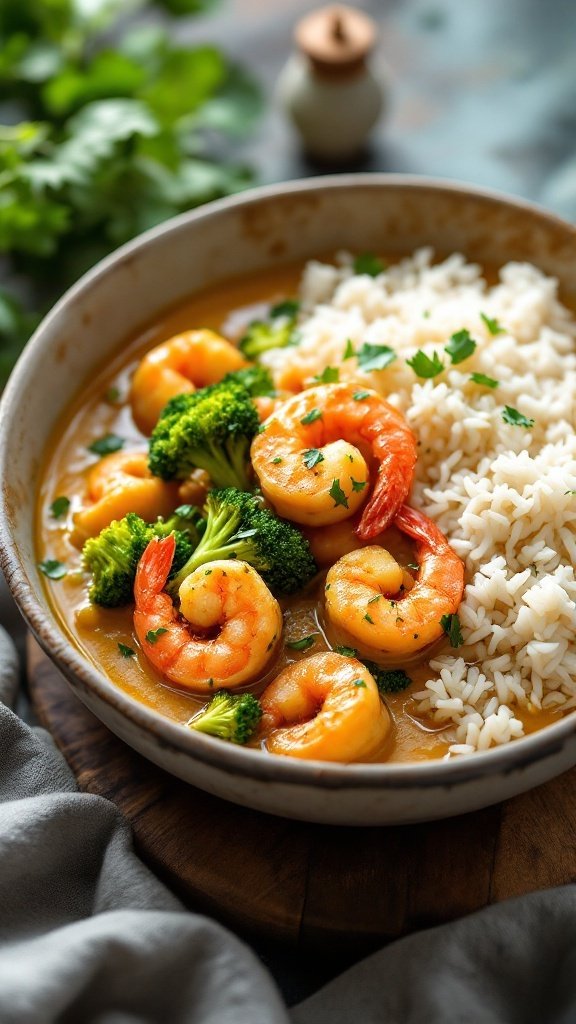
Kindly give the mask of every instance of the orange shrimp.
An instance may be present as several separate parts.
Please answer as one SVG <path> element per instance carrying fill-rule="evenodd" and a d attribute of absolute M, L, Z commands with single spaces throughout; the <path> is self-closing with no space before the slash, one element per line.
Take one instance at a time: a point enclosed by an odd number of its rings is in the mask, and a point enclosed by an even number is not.
<path fill-rule="evenodd" d="M 236 347 L 224 338 L 208 329 L 186 331 L 166 341 L 149 351 L 143 358 L 136 369 L 132 381 L 130 399 L 134 419 L 139 429 L 146 434 L 151 433 L 164 407 L 170 398 L 219 381 L 228 373 L 244 368 L 248 364 Z"/>
<path fill-rule="evenodd" d="M 253 441 L 251 451 L 252 462 L 264 494 L 280 515 L 304 525 L 319 526 L 335 523 L 351 516 L 365 504 L 356 533 L 362 541 L 372 539 L 388 526 L 409 492 L 417 453 L 415 438 L 403 416 L 374 391 L 369 391 L 352 384 L 319 385 L 293 397 L 278 406 Z M 375 480 L 369 489 L 370 475 Z"/>
<path fill-rule="evenodd" d="M 179 589 L 180 609 L 178 613 L 169 594 L 164 591 L 174 556 L 175 538 L 171 536 L 150 542 L 138 564 L 134 589 L 135 605 L 134 628 L 145 655 L 155 668 L 177 687 L 199 693 L 211 693 L 224 687 L 233 689 L 261 675 L 273 657 L 281 637 L 283 620 L 280 607 L 257 572 L 245 562 L 238 560 L 219 560 L 199 567 L 186 578 Z"/>
<path fill-rule="evenodd" d="M 455 613 L 462 598 L 464 583 L 464 566 L 436 524 L 421 512 L 403 505 L 393 524 L 416 541 L 416 553 L 419 566 L 412 587 L 406 586 L 408 574 L 385 548 L 373 546 L 363 548 L 345 555 L 329 570 L 326 578 L 325 607 L 328 621 L 337 633 L 338 639 L 358 648 L 364 656 L 377 661 L 383 654 L 412 654 L 443 636 L 441 618 Z"/>
<path fill-rule="evenodd" d="M 266 749 L 271 753 L 300 758 L 348 762 L 369 760 L 382 748 L 390 729 L 390 717 L 380 698 L 376 683 L 368 670 L 361 662 L 334 652 L 324 652 L 288 665 L 266 689 L 260 698 L 263 714 L 259 734 L 264 737 Z"/>

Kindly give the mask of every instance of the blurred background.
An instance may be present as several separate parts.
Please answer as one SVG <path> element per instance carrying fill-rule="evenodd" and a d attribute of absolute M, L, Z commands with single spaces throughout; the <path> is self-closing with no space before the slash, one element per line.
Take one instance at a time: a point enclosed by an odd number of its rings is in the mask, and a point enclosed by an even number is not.
<path fill-rule="evenodd" d="M 342 170 L 405 172 L 459 179 L 533 199 L 570 218 L 576 216 L 576 66 L 573 58 L 576 6 L 571 0 L 390 0 L 352 5 L 372 19 L 377 37 L 367 65 L 382 108 L 372 130 L 352 153 L 308 153 L 289 113 L 295 92 L 320 88 L 308 55 L 302 56 L 299 75 L 310 80 L 286 83 L 286 63 L 295 60 L 295 25 L 320 6 L 299 0 L 155 0 L 1 0 L 0 9 L 0 371 L 3 381 L 36 322 L 63 290 L 108 251 L 168 216 L 254 184 Z M 315 115 L 319 126 L 334 113 L 342 139 L 365 110 L 366 98 L 345 95 L 353 76 L 341 76 L 336 91 L 329 73 Z M 304 41 L 314 50 L 314 28 Z M 279 99 L 278 79 L 284 80 L 284 97 Z"/>

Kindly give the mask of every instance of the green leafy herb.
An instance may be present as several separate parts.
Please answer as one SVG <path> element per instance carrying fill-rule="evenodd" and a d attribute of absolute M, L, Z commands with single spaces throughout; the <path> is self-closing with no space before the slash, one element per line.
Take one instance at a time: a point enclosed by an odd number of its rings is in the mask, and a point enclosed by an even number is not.
<path fill-rule="evenodd" d="M 287 641 L 285 646 L 291 649 L 299 651 L 305 651 L 314 646 L 318 633 L 314 633 L 295 641 Z"/>
<path fill-rule="evenodd" d="M 370 392 L 366 391 L 356 391 L 353 395 L 353 400 L 358 401 L 362 401 L 370 397 Z"/>
<path fill-rule="evenodd" d="M 356 353 L 352 343 L 351 339 L 347 339 L 346 345 L 342 359 L 346 360 L 354 357 Z"/>
<path fill-rule="evenodd" d="M 535 421 L 526 417 L 513 407 L 505 406 L 501 414 L 505 423 L 527 429 L 532 427 Z"/>
<path fill-rule="evenodd" d="M 124 439 L 114 434 L 108 434 L 94 441 L 88 446 L 88 450 L 101 457 L 118 451 L 123 448 L 125 441 Z"/>
<path fill-rule="evenodd" d="M 339 382 L 339 368 L 328 366 L 319 374 L 314 376 L 313 379 L 319 383 L 323 383 L 327 384 Z"/>
<path fill-rule="evenodd" d="M 444 632 L 448 637 L 451 645 L 454 649 L 460 647 L 464 642 L 461 630 L 460 620 L 457 613 L 441 616 L 440 624 Z"/>
<path fill-rule="evenodd" d="M 377 594 L 368 601 L 368 605 L 377 602 L 381 599 L 382 595 L 381 594 Z"/>
<path fill-rule="evenodd" d="M 120 392 L 119 388 L 115 386 L 111 386 L 105 393 L 104 397 L 106 402 L 113 405 L 119 401 L 120 396 Z"/>
<path fill-rule="evenodd" d="M 68 510 L 70 506 L 70 499 L 65 496 L 58 496 L 50 506 L 51 516 L 56 519 L 62 517 Z"/>
<path fill-rule="evenodd" d="M 361 492 L 367 486 L 367 481 L 357 481 L 352 478 L 351 479 L 352 488 L 354 492 Z"/>
<path fill-rule="evenodd" d="M 351 647 L 347 646 L 336 646 L 334 649 L 336 653 L 346 657 L 353 658 L 357 658 L 358 654 L 357 650 Z"/>
<path fill-rule="evenodd" d="M 491 318 L 482 312 L 480 312 L 480 316 L 482 320 L 486 326 L 488 330 L 491 335 L 496 335 L 502 333 L 506 330 L 500 325 L 497 319 Z"/>
<path fill-rule="evenodd" d="M 278 464 L 282 463 L 283 459 L 281 458 L 283 457 L 277 456 L 271 460 L 273 464 Z"/>
<path fill-rule="evenodd" d="M 444 365 L 439 358 L 436 352 L 434 352 L 432 358 L 426 355 L 422 350 L 420 350 L 410 359 L 405 361 L 412 368 L 418 377 L 425 379 L 432 379 L 444 370 Z"/>
<path fill-rule="evenodd" d="M 295 319 L 298 315 L 300 308 L 300 301 L 293 299 L 285 299 L 271 307 L 269 316 L 273 319 L 280 317 L 286 317 L 290 319 Z"/>
<path fill-rule="evenodd" d="M 568 490 L 563 493 L 566 495 L 576 495 L 576 490 L 572 489 L 573 490 Z"/>
<path fill-rule="evenodd" d="M 496 388 L 500 385 L 498 381 L 481 373 L 475 372 L 471 374 L 470 379 L 473 382 L 479 385 L 488 387 L 492 389 Z"/>
<path fill-rule="evenodd" d="M 58 580 L 64 577 L 67 573 L 66 566 L 60 561 L 52 559 L 48 559 L 38 563 L 38 567 L 43 574 L 48 578 L 52 580 Z"/>
<path fill-rule="evenodd" d="M 135 651 L 130 647 L 121 642 L 118 642 L 118 647 L 120 654 L 123 658 L 129 658 L 135 656 Z"/>
<path fill-rule="evenodd" d="M 370 613 L 366 613 L 363 617 L 369 624 L 374 624 L 374 621 L 369 614 Z"/>
<path fill-rule="evenodd" d="M 355 274 L 365 274 L 374 277 L 379 275 L 386 269 L 383 261 L 371 253 L 366 252 L 358 255 L 354 260 L 353 267 Z"/>
<path fill-rule="evenodd" d="M 322 411 L 316 408 L 314 408 L 299 421 L 304 425 L 309 425 L 322 418 Z"/>
<path fill-rule="evenodd" d="M 355 687 L 360 688 L 366 688 L 366 682 L 361 678 L 357 678 L 352 681 L 352 683 Z"/>
<path fill-rule="evenodd" d="M 384 369 L 396 360 L 397 356 L 393 349 L 385 345 L 379 345 L 368 343 L 364 343 L 357 354 L 359 368 L 366 372 L 380 370 Z"/>
<path fill-rule="evenodd" d="M 154 646 L 160 637 L 160 636 L 168 632 L 167 628 L 160 627 L 155 630 L 149 630 L 146 634 L 146 641 Z"/>
<path fill-rule="evenodd" d="M 334 507 L 341 505 L 346 508 L 349 508 L 348 500 L 340 485 L 339 478 L 333 480 L 332 484 L 329 491 L 330 496 L 333 498 L 335 504 Z"/>
<path fill-rule="evenodd" d="M 310 470 L 323 461 L 325 457 L 319 449 L 308 449 L 303 454 L 303 461 L 305 466 Z"/>
<path fill-rule="evenodd" d="M 468 329 L 463 329 L 451 335 L 450 341 L 446 344 L 445 349 L 451 359 L 452 364 L 455 365 L 460 363 L 471 356 L 475 351 L 477 344 L 471 337 Z"/>

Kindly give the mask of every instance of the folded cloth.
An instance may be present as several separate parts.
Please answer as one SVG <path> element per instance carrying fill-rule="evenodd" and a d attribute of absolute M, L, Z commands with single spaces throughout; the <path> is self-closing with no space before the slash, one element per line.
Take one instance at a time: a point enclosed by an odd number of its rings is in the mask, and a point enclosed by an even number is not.
<path fill-rule="evenodd" d="M 415 1024 L 572 1024 L 576 1019 L 576 886 L 542 892 L 494 906 L 462 920 L 403 939 L 358 964 L 288 1012 L 272 980 L 249 949 L 218 924 L 187 911 L 143 865 L 132 851 L 130 829 L 112 804 L 98 797 L 78 793 L 71 773 L 46 732 L 29 728 L 8 709 L 16 693 L 17 663 L 9 637 L 0 630 L 0 746 L 0 1024 L 181 1024 Z"/>

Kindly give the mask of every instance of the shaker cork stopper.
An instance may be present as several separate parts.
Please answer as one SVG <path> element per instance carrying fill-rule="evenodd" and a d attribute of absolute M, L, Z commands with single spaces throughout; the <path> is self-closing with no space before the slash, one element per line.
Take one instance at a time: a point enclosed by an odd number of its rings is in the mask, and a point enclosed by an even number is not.
<path fill-rule="evenodd" d="M 298 23 L 295 33 L 295 40 L 301 52 L 307 56 L 317 73 L 331 75 L 344 75 L 356 72 L 362 68 L 376 41 L 376 27 L 373 21 L 364 13 L 344 5 L 330 5 L 312 12 Z"/>

